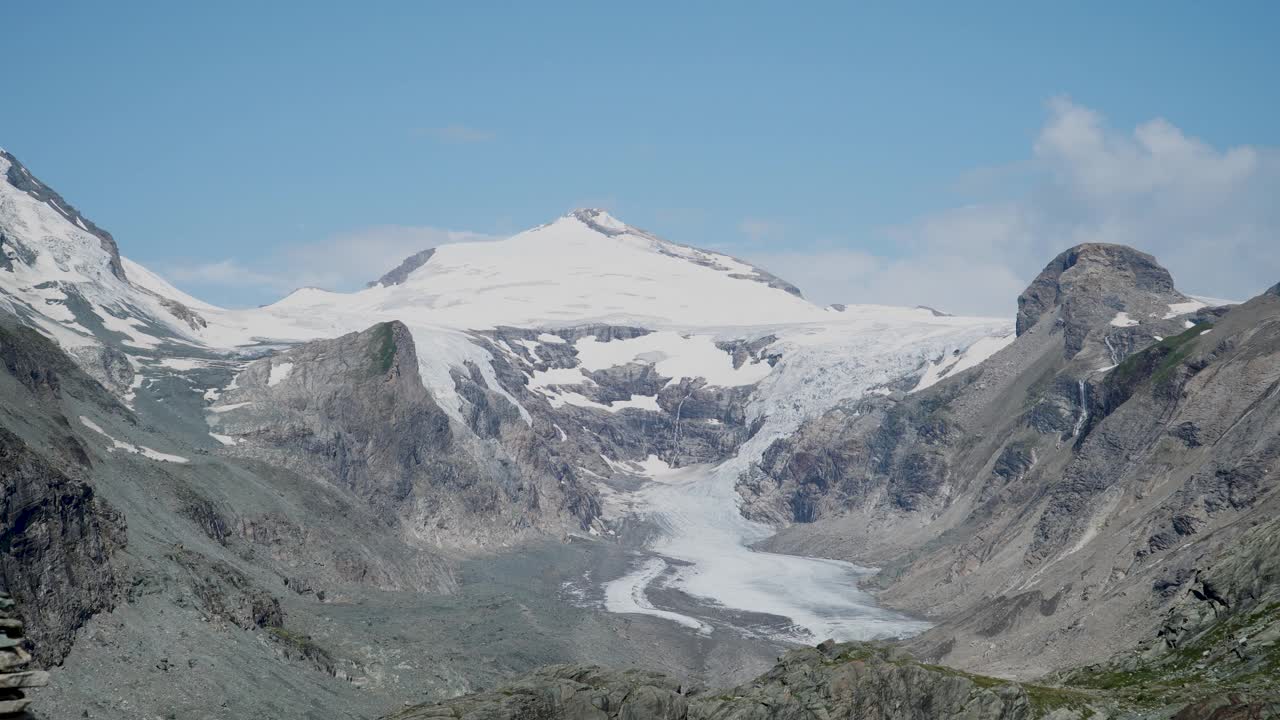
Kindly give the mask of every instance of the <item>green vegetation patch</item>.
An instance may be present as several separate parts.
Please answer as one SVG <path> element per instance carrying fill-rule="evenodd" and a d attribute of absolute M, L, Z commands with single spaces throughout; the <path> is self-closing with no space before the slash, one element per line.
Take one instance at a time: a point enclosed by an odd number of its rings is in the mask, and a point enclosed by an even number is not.
<path fill-rule="evenodd" d="M 1249 648 L 1249 661 L 1240 661 L 1230 651 L 1232 639 L 1248 629 L 1273 624 L 1280 613 L 1280 604 L 1273 603 L 1248 613 L 1241 613 L 1218 622 L 1195 638 L 1161 657 L 1130 667 L 1114 665 L 1083 668 L 1065 676 L 1065 684 L 1078 688 L 1103 691 L 1128 704 L 1149 707 L 1198 701 L 1216 695 L 1229 692 L 1248 697 L 1270 686 L 1280 666 L 1280 643 Z"/>
<path fill-rule="evenodd" d="M 1191 342 L 1212 328 L 1214 323 L 1202 322 L 1186 330 L 1178 335 L 1166 338 L 1144 350 L 1127 358 L 1111 371 L 1109 379 L 1116 384 L 1125 385 L 1142 380 L 1139 376 L 1145 368 L 1155 365 L 1151 372 L 1151 377 L 1154 382 L 1160 382 L 1167 378 L 1171 372 L 1185 360 L 1193 348 Z"/>
<path fill-rule="evenodd" d="M 374 331 L 370 347 L 374 365 L 380 372 L 385 373 L 391 369 L 397 349 L 391 323 L 381 323 Z"/>
<path fill-rule="evenodd" d="M 1026 693 L 1031 704 L 1034 716 L 1038 718 L 1045 717 L 1058 710 L 1064 709 L 1080 711 L 1077 717 L 1083 720 L 1092 717 L 1096 714 L 1089 704 L 1091 697 L 1078 691 L 1062 688 L 1027 684 L 1022 686 Z"/>
<path fill-rule="evenodd" d="M 264 628 L 271 637 L 285 647 L 287 656 L 308 660 L 331 673 L 333 668 L 333 661 L 328 651 L 317 644 L 310 636 L 278 626 L 268 626 Z"/>

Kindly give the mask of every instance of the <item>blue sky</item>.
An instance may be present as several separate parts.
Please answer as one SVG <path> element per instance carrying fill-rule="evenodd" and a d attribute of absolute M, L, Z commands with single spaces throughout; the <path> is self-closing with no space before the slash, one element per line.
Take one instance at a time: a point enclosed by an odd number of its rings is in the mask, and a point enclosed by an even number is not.
<path fill-rule="evenodd" d="M 1241 298 L 1280 279 L 1277 253 L 1266 251 L 1278 231 L 1276 146 L 1280 146 L 1279 11 L 1274 3 L 643 3 L 161 3 L 4 3 L 6 74 L 0 143 L 117 238 L 124 252 L 211 301 L 232 305 L 267 303 L 297 283 L 353 287 L 415 248 L 446 240 L 513 233 L 579 206 L 604 206 L 624 220 L 680 242 L 726 250 L 772 267 L 822 301 L 928 302 L 967 312 L 1012 312 L 1013 294 L 1058 250 L 1082 240 L 1124 241 L 1156 252 L 1191 292 Z"/>

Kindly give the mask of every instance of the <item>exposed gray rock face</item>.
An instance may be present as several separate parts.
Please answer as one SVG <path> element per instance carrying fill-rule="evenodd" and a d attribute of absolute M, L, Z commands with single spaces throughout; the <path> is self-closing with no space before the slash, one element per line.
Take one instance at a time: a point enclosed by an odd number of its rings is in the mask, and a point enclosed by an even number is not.
<path fill-rule="evenodd" d="M 1149 255 L 1125 246 L 1094 243 L 1076 246 L 1056 256 L 1019 297 L 1016 331 L 1019 336 L 1030 330 L 1048 313 L 1056 311 L 1062 324 L 1066 351 L 1070 357 L 1080 350 L 1085 335 L 1113 318 L 1117 312 L 1127 311 L 1133 316 L 1147 315 L 1162 316 L 1170 303 L 1188 300 L 1174 286 L 1171 275 Z"/>
<path fill-rule="evenodd" d="M 4 476 L 3 503 L 0 508 L 0 569 L 6 586 L 21 602 L 31 638 L 36 642 L 37 658 L 43 663 L 57 663 L 70 650 L 76 630 L 91 616 L 113 607 L 117 581 L 110 554 L 124 542 L 122 519 L 95 495 L 90 486 L 67 477 L 10 432 L 0 427 L 0 475 Z"/>
<path fill-rule="evenodd" d="M 1057 679 L 1071 686 L 1093 691 L 1104 688 L 1123 702 L 1183 707 L 1174 720 L 1209 717 L 1280 718 L 1280 696 L 1275 685 L 1275 671 L 1280 664 L 1280 521 L 1274 518 L 1251 528 L 1229 527 L 1201 544 L 1201 552 L 1189 557 L 1173 557 L 1174 565 L 1163 570 L 1153 584 L 1153 591 L 1172 600 L 1155 634 L 1143 639 L 1137 646 L 1108 660 L 1064 673 Z"/>
<path fill-rule="evenodd" d="M 23 713 L 32 700 L 26 696 L 25 689 L 42 687 L 48 683 L 48 674 L 43 671 L 26 669 L 32 657 L 26 650 L 27 643 L 23 631 L 23 624 L 14 607 L 15 603 L 10 595 L 0 591 L 0 717 L 30 717 Z"/>
<path fill-rule="evenodd" d="M 126 353 L 111 345 L 87 345 L 69 350 L 68 354 L 76 360 L 82 370 L 118 397 L 124 396 L 128 391 L 135 376 L 135 371 Z"/>
<path fill-rule="evenodd" d="M 0 374 L 0 392 L 5 399 L 0 417 L 0 570 L 3 585 L 18 600 L 40 663 L 58 663 L 70 649 L 76 632 L 92 615 L 113 607 L 118 580 L 111 554 L 125 543 L 123 518 L 97 495 L 85 478 L 93 468 L 84 448 L 69 430 L 69 420 L 59 411 L 62 403 L 72 396 L 122 411 L 102 389 L 86 377 L 49 341 L 28 328 L 11 328 L 0 325 L 0 354 L 4 372 Z M 54 440 L 55 450 L 36 447 L 7 427 Z"/>
<path fill-rule="evenodd" d="M 173 315 L 186 323 L 190 327 L 195 330 L 207 327 L 207 321 L 200 315 L 183 304 L 169 298 L 161 297 L 157 295 L 157 298 L 164 307 Z"/>
<path fill-rule="evenodd" d="M 111 271 L 118 279 L 127 280 L 121 261 L 117 244 L 110 233 L 100 228 L 81 214 L 57 193 L 36 178 L 16 157 L 4 150 L 0 150 L 0 156 L 9 162 L 9 168 L 6 174 L 6 180 L 14 187 L 45 203 L 72 223 L 84 229 L 98 238 L 104 250 L 111 256 L 110 264 Z"/>
<path fill-rule="evenodd" d="M 1006 719 L 1040 717 L 1056 709 L 1062 719 L 1092 714 L 1083 695 L 1070 696 L 1055 709 L 1039 705 L 1017 684 L 921 665 L 904 654 L 865 644 L 836 644 L 829 641 L 815 648 L 787 652 L 773 669 L 746 685 L 728 690 L 693 692 L 669 677 L 642 671 L 612 671 L 590 666 L 560 666 L 547 668 L 497 690 L 437 704 L 416 707 L 388 716 L 388 720 L 424 720 L 431 717 L 467 720 L 782 720 L 809 718 L 888 720 Z"/>
<path fill-rule="evenodd" d="M 367 287 L 399 285 L 403 283 L 411 273 L 426 264 L 435 253 L 436 248 L 427 248 L 408 257 L 395 268 L 389 271 L 377 280 L 367 283 Z"/>
<path fill-rule="evenodd" d="M 945 622 L 911 643 L 923 656 L 969 668 L 1027 676 L 1095 659 L 1155 636 L 1157 618 L 1220 551 L 1219 541 L 1273 511 L 1280 446 L 1280 298 L 1267 294 L 1232 309 L 1208 309 L 1166 319 L 1170 304 L 1184 302 L 1150 258 L 1127 249 L 1090 245 L 1063 254 L 1023 293 L 1018 340 L 982 365 L 901 400 L 875 397 L 817 420 L 772 447 L 740 486 L 746 512 L 759 519 L 794 525 L 768 544 L 775 549 L 831 555 L 882 565 L 881 597 L 891 604 L 931 614 Z"/>
<path fill-rule="evenodd" d="M 727 459 L 754 431 L 746 421 L 746 406 L 754 386 L 714 387 L 699 379 L 684 378 L 677 382 L 658 373 L 652 364 L 635 362 L 602 370 L 581 370 L 582 381 L 545 390 L 571 392 L 601 406 L 637 398 L 653 398 L 652 407 L 628 407 L 618 410 L 564 403 L 555 405 L 547 395 L 529 388 L 530 377 L 541 370 L 580 368 L 574 342 L 589 337 L 604 343 L 647 335 L 649 330 L 623 326 L 588 325 L 549 331 L 503 328 L 475 335 L 494 357 L 492 363 L 500 388 L 490 388 L 477 371 L 453 376 L 468 406 L 468 424 L 479 436 L 498 439 L 518 457 L 546 458 L 539 462 L 561 479 L 572 478 L 568 485 L 590 487 L 589 475 L 608 477 L 613 471 L 602 455 L 616 461 L 641 461 L 652 455 L 674 466 Z M 750 343 L 722 344 L 721 348 L 738 363 L 762 360 L 772 339 L 764 338 Z M 520 403 L 531 415 L 527 423 L 499 390 Z M 597 500 L 594 508 L 587 524 L 599 513 Z"/>
<path fill-rule="evenodd" d="M 499 394 L 488 392 L 479 373 L 458 380 L 469 405 L 469 428 L 481 437 L 502 442 L 485 442 L 454 424 L 426 391 L 419 375 L 417 350 L 406 326 L 393 321 L 333 340 L 312 342 L 246 366 L 209 418 L 218 433 L 237 439 L 230 452 L 321 476 L 365 500 L 390 524 L 404 521 L 409 534 L 443 546 L 486 545 L 509 540 L 533 530 L 562 527 L 566 521 L 583 528 L 594 518 L 591 490 L 558 469 L 514 407 Z"/>
<path fill-rule="evenodd" d="M 954 315 L 952 313 L 948 313 L 926 305 L 918 305 L 917 308 L 929 311 L 931 313 L 935 316 L 940 317 L 949 317 Z"/>

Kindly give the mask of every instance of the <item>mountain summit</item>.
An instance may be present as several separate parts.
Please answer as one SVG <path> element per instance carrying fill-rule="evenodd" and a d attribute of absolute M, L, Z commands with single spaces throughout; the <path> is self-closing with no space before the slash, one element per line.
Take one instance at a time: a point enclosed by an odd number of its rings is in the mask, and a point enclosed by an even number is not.
<path fill-rule="evenodd" d="M 601 322 L 640 324 L 646 326 L 721 327 L 800 322 L 819 322 L 829 318 L 825 310 L 803 299 L 796 287 L 761 268 L 724 254 L 671 242 L 622 222 L 600 209 L 577 209 L 548 223 L 499 241 L 446 244 L 414 254 L 363 291 L 352 294 L 302 291 L 266 308 L 266 312 L 284 319 L 325 308 L 327 313 L 393 311 L 429 316 L 434 324 L 475 329 L 501 325 L 532 326 Z"/>

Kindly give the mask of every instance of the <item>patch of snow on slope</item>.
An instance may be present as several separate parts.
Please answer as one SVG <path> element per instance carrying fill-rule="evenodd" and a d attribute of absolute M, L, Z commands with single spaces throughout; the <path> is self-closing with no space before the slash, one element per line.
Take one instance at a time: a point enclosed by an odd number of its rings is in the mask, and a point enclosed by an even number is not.
<path fill-rule="evenodd" d="M 253 404 L 252 402 L 247 401 L 245 402 L 233 403 L 225 405 L 212 407 L 208 408 L 209 411 L 215 413 L 223 413 L 228 412 Z"/>
<path fill-rule="evenodd" d="M 767 376 L 772 369 L 767 363 L 749 362 L 734 369 L 732 356 L 715 345 L 713 337 L 709 335 L 687 335 L 671 331 L 660 331 L 629 339 L 600 342 L 593 336 L 582 338 L 575 343 L 581 365 L 586 370 L 601 370 L 634 362 L 653 364 L 657 373 L 676 382 L 686 378 L 704 378 L 709 385 L 729 387 L 753 384 Z"/>
<path fill-rule="evenodd" d="M 579 393 L 570 391 L 555 391 L 542 390 L 552 408 L 559 408 L 566 404 L 581 407 L 601 410 L 612 413 L 620 412 L 625 409 L 637 409 L 655 412 L 661 412 L 661 407 L 657 404 L 657 396 L 644 396 L 632 395 L 629 399 L 615 401 L 605 404 L 595 401 Z"/>
<path fill-rule="evenodd" d="M 626 409 L 637 409 L 654 412 L 661 412 L 661 408 L 657 401 L 657 396 L 653 396 L 631 395 L 630 399 L 611 402 L 608 407 L 610 412 L 616 412 Z"/>
<path fill-rule="evenodd" d="M 1130 317 L 1127 312 L 1120 311 L 1112 319 L 1109 324 L 1114 327 L 1132 327 L 1140 324 L 1139 321 Z"/>
<path fill-rule="evenodd" d="M 143 456 L 153 460 L 181 464 L 189 464 L 189 459 L 181 456 L 159 452 L 148 447 L 135 445 L 118 440 L 109 434 L 93 421 L 84 416 L 80 416 L 81 423 L 86 427 L 102 435 L 111 443 L 108 452 L 112 452 L 116 450 L 121 450 Z"/>
<path fill-rule="evenodd" d="M 159 361 L 158 366 L 182 372 L 209 367 L 209 362 L 204 360 L 187 358 L 166 358 Z"/>
<path fill-rule="evenodd" d="M 945 378 L 954 376 L 978 364 L 1013 342 L 1017 337 L 1012 331 L 1002 336 L 990 336 L 981 338 L 963 349 L 957 348 L 948 353 L 944 353 L 942 360 L 929 365 L 912 392 L 917 392 L 933 385 Z M 886 389 L 872 389 L 877 394 L 889 394 Z"/>
<path fill-rule="evenodd" d="M 103 306 L 94 304 L 94 313 L 99 316 L 103 325 L 107 330 L 124 335 L 128 338 L 122 344 L 144 349 L 153 349 L 159 346 L 160 342 L 158 338 L 142 330 L 146 326 L 135 318 L 129 317 L 118 317 Z"/>
<path fill-rule="evenodd" d="M 554 368 L 536 371 L 532 374 L 528 385 L 530 389 L 537 390 L 549 387 L 563 385 L 581 385 L 591 381 L 588 377 L 584 375 L 581 368 Z"/>
<path fill-rule="evenodd" d="M 1163 317 L 1163 319 L 1172 319 L 1195 311 L 1206 306 L 1205 302 L 1195 299 L 1181 303 L 1173 303 L 1168 306 L 1168 311 Z"/>
<path fill-rule="evenodd" d="M 285 361 L 272 364 L 270 370 L 268 380 L 268 387 L 274 387 L 289 377 L 294 367 L 292 362 Z"/>

